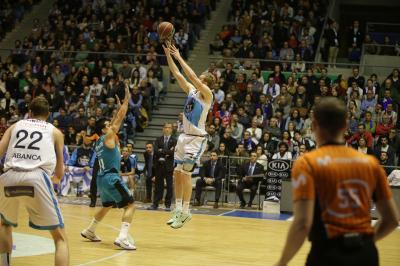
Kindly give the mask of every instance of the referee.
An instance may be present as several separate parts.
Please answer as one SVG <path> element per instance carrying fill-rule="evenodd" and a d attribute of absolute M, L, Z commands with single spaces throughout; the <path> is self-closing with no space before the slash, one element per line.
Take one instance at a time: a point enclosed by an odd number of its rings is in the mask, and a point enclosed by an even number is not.
<path fill-rule="evenodd" d="M 329 97 L 323 98 L 314 110 L 313 128 L 319 148 L 303 155 L 296 161 L 292 170 L 292 180 L 294 207 L 294 220 L 289 230 L 285 246 L 280 259 L 275 265 L 280 266 L 287 265 L 301 247 L 307 235 L 312 247 L 305 262 L 307 266 L 321 265 L 326 266 L 372 266 L 379 265 L 378 253 L 375 245 L 376 241 L 385 237 L 398 226 L 399 215 L 388 184 L 385 172 L 373 156 L 363 154 L 351 148 L 344 146 L 344 134 L 347 126 L 346 122 L 347 110 L 343 102 L 335 98 Z M 381 216 L 376 226 L 371 226 L 370 208 L 373 200 Z"/>

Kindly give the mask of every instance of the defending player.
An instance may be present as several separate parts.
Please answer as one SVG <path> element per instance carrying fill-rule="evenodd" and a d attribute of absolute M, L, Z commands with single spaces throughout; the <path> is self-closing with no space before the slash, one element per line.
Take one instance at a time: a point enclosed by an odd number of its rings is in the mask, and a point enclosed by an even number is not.
<path fill-rule="evenodd" d="M 125 83 L 125 98 L 122 105 L 110 122 L 104 119 L 98 121 L 96 127 L 96 133 L 101 137 L 96 143 L 95 149 L 99 164 L 99 170 L 97 178 L 97 186 L 99 190 L 103 207 L 96 213 L 89 227 L 81 232 L 82 236 L 94 242 L 98 242 L 102 240 L 96 236 L 95 232 L 97 225 L 105 216 L 115 203 L 120 208 L 124 208 L 121 229 L 119 235 L 114 242 L 115 245 L 127 250 L 136 250 L 134 243 L 128 236 L 129 227 L 132 221 L 135 209 L 133 196 L 119 175 L 120 169 L 120 160 L 121 156 L 119 151 L 117 134 L 128 110 L 128 102 L 130 95 L 129 86 Z"/>
<path fill-rule="evenodd" d="M 179 136 L 175 150 L 174 158 L 177 164 L 174 170 L 175 188 L 176 206 L 172 218 L 167 222 L 171 227 L 176 229 L 181 227 L 192 218 L 189 210 L 189 206 L 191 197 L 192 189 L 191 175 L 205 149 L 206 140 L 205 136 L 207 133 L 205 129 L 205 124 L 208 112 L 211 106 L 213 98 L 213 94 L 211 90 L 215 82 L 215 77 L 209 73 L 205 73 L 197 77 L 193 70 L 189 67 L 181 56 L 177 48 L 168 42 L 164 48 L 170 70 L 174 76 L 182 90 L 188 95 L 184 107 L 184 114 L 183 121 L 184 133 Z M 188 82 L 180 72 L 171 56 L 172 54 L 182 67 L 184 72 L 189 79 L 191 83 Z"/>
<path fill-rule="evenodd" d="M 343 102 L 330 96 L 321 100 L 314 110 L 313 128 L 319 148 L 303 155 L 296 161 L 292 170 L 292 178 L 294 209 L 294 220 L 290 228 L 284 250 L 277 266 L 282 266 L 288 263 L 301 247 L 307 235 L 311 243 L 311 249 L 306 262 L 307 266 L 319 265 L 330 266 L 374 266 L 379 265 L 378 254 L 375 243 L 386 236 L 397 227 L 399 217 L 384 170 L 373 156 L 365 155 L 349 147 L 344 146 L 344 133 L 347 127 L 346 123 L 347 109 Z M 375 227 L 371 226 L 370 208 L 374 200 L 381 217 Z"/>
<path fill-rule="evenodd" d="M 54 240 L 55 246 L 55 265 L 69 265 L 69 256 L 68 245 L 64 229 L 64 223 L 50 177 L 54 171 L 56 178 L 61 179 L 64 173 L 63 153 L 64 143 L 63 134 L 51 124 L 46 122 L 49 115 L 49 105 L 45 97 L 38 97 L 33 99 L 29 107 L 29 119 L 19 121 L 7 130 L 0 142 L 0 158 L 7 152 L 4 168 L 5 173 L 0 178 L 0 266 L 9 266 L 12 248 L 12 226 L 17 227 L 19 204 L 24 205 L 28 212 L 30 227 L 41 230 L 49 230 Z"/>

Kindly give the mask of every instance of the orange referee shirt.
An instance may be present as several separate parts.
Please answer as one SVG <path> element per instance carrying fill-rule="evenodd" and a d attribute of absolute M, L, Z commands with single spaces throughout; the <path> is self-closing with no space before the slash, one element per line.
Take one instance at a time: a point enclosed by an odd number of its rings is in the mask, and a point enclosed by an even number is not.
<path fill-rule="evenodd" d="M 321 234 L 325 234 L 324 238 L 334 238 L 349 233 L 354 233 L 373 234 L 373 229 L 371 225 L 370 208 L 371 210 L 371 198 L 375 201 L 386 199 L 390 199 L 392 196 L 385 172 L 375 157 L 363 154 L 351 148 L 340 145 L 333 144 L 324 146 L 303 155 L 295 162 L 292 171 L 293 200 L 315 200 L 315 206 L 313 227 L 309 237 L 311 241 L 317 238 L 321 238 Z"/>

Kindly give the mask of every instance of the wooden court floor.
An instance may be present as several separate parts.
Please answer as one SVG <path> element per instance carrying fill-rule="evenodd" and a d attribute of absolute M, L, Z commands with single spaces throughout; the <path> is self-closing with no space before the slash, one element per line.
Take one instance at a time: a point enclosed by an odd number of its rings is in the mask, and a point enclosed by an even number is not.
<path fill-rule="evenodd" d="M 119 231 L 121 211 L 113 209 L 102 223 L 98 227 L 98 234 L 104 242 L 98 243 L 90 243 L 81 238 L 80 231 L 88 225 L 95 210 L 86 206 L 65 204 L 61 206 L 65 221 L 67 234 L 70 243 L 71 265 L 129 265 L 146 266 L 171 265 L 175 266 L 250 265 L 270 265 L 277 260 L 282 249 L 290 222 L 221 216 L 201 215 L 194 215 L 192 220 L 181 229 L 175 230 L 165 225 L 165 221 L 169 218 L 170 213 L 159 211 L 136 211 L 133 224 L 130 231 L 136 242 L 137 251 L 125 251 L 119 250 L 112 244 Z M 378 243 L 381 265 L 388 266 L 400 266 L 400 230 L 396 230 L 392 235 Z M 42 266 L 53 265 L 53 253 L 35 256 L 29 256 L 13 258 L 12 265 L 29 266 Z M 19 222 L 19 226 L 14 232 L 26 234 L 49 237 L 47 232 L 30 229 L 27 225 L 27 213 L 21 209 Z M 306 243 L 289 265 L 304 265 L 305 258 L 310 244 Z M 36 245 L 33 240 L 31 245 Z"/>

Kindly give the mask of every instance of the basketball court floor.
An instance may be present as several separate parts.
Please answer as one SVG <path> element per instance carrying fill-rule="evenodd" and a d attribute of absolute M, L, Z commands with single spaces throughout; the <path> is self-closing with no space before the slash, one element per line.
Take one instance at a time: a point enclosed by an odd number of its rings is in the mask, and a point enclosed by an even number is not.
<path fill-rule="evenodd" d="M 267 215 L 261 212 L 244 210 L 220 209 L 216 211 L 210 208 L 203 208 L 194 211 L 193 219 L 181 229 L 175 230 L 164 224 L 170 218 L 170 213 L 163 210 L 155 211 L 143 210 L 145 206 L 139 203 L 130 232 L 134 238 L 138 249 L 134 251 L 126 251 L 118 249 L 113 242 L 119 231 L 121 214 L 121 210 L 113 209 L 105 219 L 98 227 L 98 235 L 104 240 L 99 243 L 92 243 L 87 241 L 80 236 L 80 231 L 88 225 L 95 211 L 78 200 L 67 203 L 62 203 L 61 207 L 65 220 L 67 235 L 70 243 L 71 265 L 137 265 L 144 266 L 171 265 L 175 266 L 242 265 L 270 265 L 277 260 L 281 252 L 290 223 L 290 215 Z M 14 229 L 14 248 L 12 265 L 29 266 L 42 266 L 53 265 L 53 244 L 48 232 L 33 230 L 28 227 L 26 212 L 21 209 L 18 229 Z M 381 265 L 388 266 L 400 266 L 400 228 L 387 238 L 378 243 Z M 303 265 L 310 245 L 306 243 L 298 254 L 289 265 Z"/>

